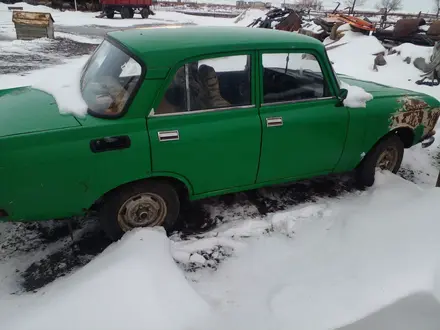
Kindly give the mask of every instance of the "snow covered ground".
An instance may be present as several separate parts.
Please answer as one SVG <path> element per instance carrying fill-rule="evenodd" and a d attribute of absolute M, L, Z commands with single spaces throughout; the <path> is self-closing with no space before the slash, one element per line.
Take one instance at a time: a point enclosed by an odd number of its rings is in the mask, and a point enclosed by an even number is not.
<path fill-rule="evenodd" d="M 160 229 L 143 229 L 128 234 L 119 242 L 111 244 L 97 228 L 95 219 L 84 219 L 74 222 L 74 246 L 72 246 L 65 223 L 53 223 L 45 229 L 33 224 L 0 224 L 0 323 L 7 330 L 64 329 L 224 329 L 288 329 L 327 330 L 408 329 L 432 330 L 440 328 L 440 275 L 438 206 L 440 191 L 434 187 L 440 164 L 440 141 L 425 150 L 418 146 L 406 151 L 400 174 L 379 173 L 375 186 L 365 191 L 356 191 L 350 176 L 337 176 L 306 181 L 283 187 L 273 187 L 201 201 L 184 207 L 182 227 L 168 238 Z M 42 40 L 27 42 L 6 40 L 0 41 L 0 68 L 14 68 L 16 56 L 39 56 L 47 61 L 16 71 L 0 74 L 0 89 L 45 82 L 48 77 L 59 77 L 65 80 L 76 74 L 100 39 L 58 31 L 58 41 Z M 342 46 L 328 50 L 337 72 L 403 88 L 422 91 L 440 99 L 440 88 L 415 85 L 421 73 L 411 64 L 416 56 L 429 57 L 432 49 L 405 44 L 396 49 L 397 53 L 384 56 L 388 64 L 373 71 L 374 55 L 385 50 L 376 39 L 349 31 L 339 42 Z M 154 17 L 178 23 L 228 25 L 235 24 L 246 25 L 262 13 L 249 11 L 236 24 L 234 19 L 193 17 L 169 12 Z M 92 25 L 98 20 L 104 24 L 134 24 L 128 20 L 94 19 L 93 14 L 53 12 L 57 24 Z M 0 19 L 7 20 L 5 12 L 0 12 Z M 403 61 L 408 57 L 412 58 L 410 64 Z"/>

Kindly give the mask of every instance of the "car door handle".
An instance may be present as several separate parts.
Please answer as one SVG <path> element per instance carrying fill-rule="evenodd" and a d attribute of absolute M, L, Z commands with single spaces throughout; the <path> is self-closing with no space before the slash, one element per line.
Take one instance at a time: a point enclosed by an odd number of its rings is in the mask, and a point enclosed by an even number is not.
<path fill-rule="evenodd" d="M 129 148 L 131 145 L 131 141 L 129 137 L 130 136 L 113 136 L 111 137 L 104 137 L 99 139 L 95 139 L 90 141 L 90 147 L 92 151 L 92 152 L 96 153 L 109 151 Z"/>
<path fill-rule="evenodd" d="M 267 127 L 272 127 L 283 126 L 283 121 L 282 117 L 269 117 L 271 118 L 266 118 L 266 121 Z"/>
<path fill-rule="evenodd" d="M 159 131 L 158 133 L 158 137 L 160 142 L 173 141 L 179 140 L 179 132 L 178 130 L 174 130 L 172 131 Z"/>

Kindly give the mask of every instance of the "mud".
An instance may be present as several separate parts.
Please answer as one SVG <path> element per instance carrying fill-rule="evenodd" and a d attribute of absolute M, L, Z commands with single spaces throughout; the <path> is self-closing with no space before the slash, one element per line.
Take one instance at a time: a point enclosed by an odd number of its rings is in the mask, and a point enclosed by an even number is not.
<path fill-rule="evenodd" d="M 92 217 L 87 219 L 71 219 L 73 234 L 73 242 L 71 238 L 67 220 L 46 222 L 39 224 L 35 223 L 11 225 L 8 235 L 2 239 L 1 248 L 7 258 L 30 255 L 37 251 L 49 249 L 53 251 L 22 269 L 17 269 L 17 279 L 23 291 L 34 291 L 86 264 L 105 249 L 111 243 L 100 229 L 98 221 Z M 228 220 L 237 209 L 237 216 L 241 216 L 244 208 L 247 217 L 260 217 L 272 212 L 277 212 L 304 202 L 313 202 L 322 197 L 336 197 L 348 192 L 355 190 L 354 181 L 350 175 L 344 175 L 319 178 L 288 185 L 267 188 L 208 199 L 191 203 L 183 203 L 179 224 L 171 234 L 181 240 L 193 239 Z M 192 272 L 206 267 L 214 269 L 233 253 L 230 248 L 217 246 L 211 250 L 200 252 L 207 262 L 203 265 L 192 263 L 180 265 L 185 272 Z M 214 209 L 223 211 L 219 213 L 209 212 Z"/>

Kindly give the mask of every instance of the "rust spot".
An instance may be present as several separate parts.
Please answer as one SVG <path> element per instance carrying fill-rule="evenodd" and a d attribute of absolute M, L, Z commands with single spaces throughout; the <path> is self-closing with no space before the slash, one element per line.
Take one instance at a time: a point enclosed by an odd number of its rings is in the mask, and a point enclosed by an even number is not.
<path fill-rule="evenodd" d="M 424 100 L 414 97 L 410 97 L 406 96 L 398 100 L 398 103 L 401 104 L 400 108 L 390 116 L 390 124 L 389 129 L 391 130 L 400 127 L 408 127 L 414 130 L 419 126 L 422 125 L 424 129 L 423 135 L 425 135 L 433 129 L 439 119 L 440 113 L 440 108 L 431 108 Z"/>

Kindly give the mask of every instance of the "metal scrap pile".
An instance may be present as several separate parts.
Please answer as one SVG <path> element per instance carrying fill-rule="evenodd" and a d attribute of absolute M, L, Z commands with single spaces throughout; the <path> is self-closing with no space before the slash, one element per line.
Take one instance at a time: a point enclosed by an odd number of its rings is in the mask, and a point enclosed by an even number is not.
<path fill-rule="evenodd" d="M 305 10 L 296 10 L 285 8 L 284 9 L 276 8 L 267 13 L 264 18 L 258 18 L 247 27 L 267 28 L 272 29 L 283 30 L 293 32 L 293 31 L 310 36 L 322 41 L 330 35 L 335 40 L 337 27 L 345 23 L 347 23 L 351 25 L 353 29 L 363 32 L 368 32 L 376 30 L 371 22 L 352 16 L 341 14 L 332 14 L 327 17 L 305 18 L 306 14 Z"/>
<path fill-rule="evenodd" d="M 393 30 L 385 29 L 378 29 L 374 34 L 374 36 L 383 42 L 389 42 L 397 44 L 406 42 L 424 46 L 434 46 L 435 42 L 440 40 L 440 21 L 434 21 L 428 28 L 426 20 L 422 18 L 418 18 L 414 19 L 402 19 L 396 22 L 396 24 Z"/>
<path fill-rule="evenodd" d="M 301 27 L 303 21 L 302 18 L 305 12 L 301 11 L 297 11 L 290 9 L 286 8 L 280 9 L 281 8 L 276 8 L 269 11 L 264 19 L 260 18 L 253 21 L 248 27 L 266 28 L 271 29 L 273 28 L 278 30 L 291 31 L 289 32 L 298 31 Z"/>

